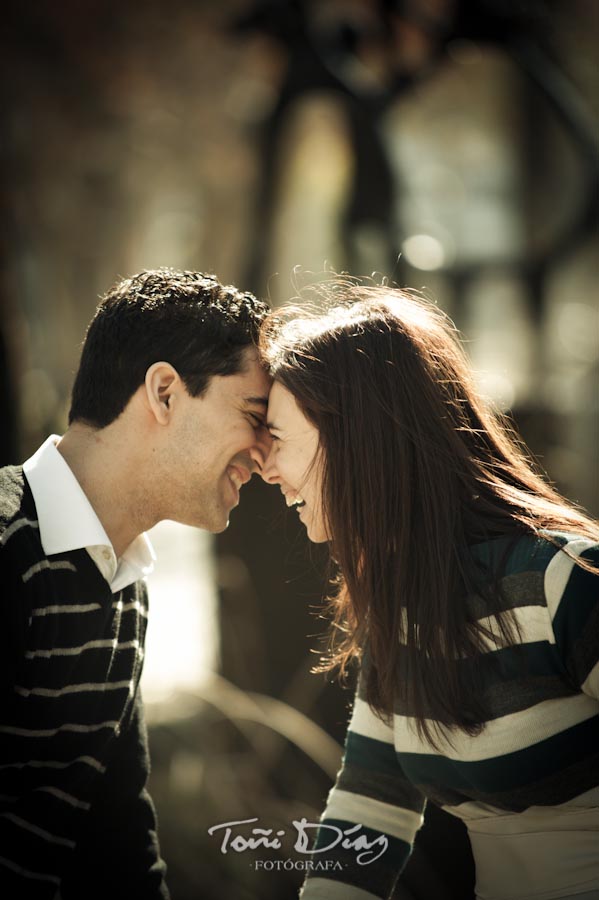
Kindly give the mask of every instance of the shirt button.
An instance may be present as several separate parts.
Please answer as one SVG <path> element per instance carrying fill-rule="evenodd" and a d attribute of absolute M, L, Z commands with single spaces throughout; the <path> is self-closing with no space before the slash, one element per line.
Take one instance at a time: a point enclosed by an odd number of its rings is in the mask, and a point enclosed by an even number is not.
<path fill-rule="evenodd" d="M 108 561 L 110 560 L 112 555 L 109 549 L 104 549 L 103 552 L 103 557 Z"/>

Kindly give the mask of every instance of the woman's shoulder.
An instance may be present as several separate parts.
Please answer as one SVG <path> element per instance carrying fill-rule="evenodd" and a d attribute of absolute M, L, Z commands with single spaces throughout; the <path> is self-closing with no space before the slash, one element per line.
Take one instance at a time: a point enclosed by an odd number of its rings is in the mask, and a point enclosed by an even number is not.
<path fill-rule="evenodd" d="M 471 553 L 475 562 L 504 576 L 514 576 L 531 572 L 544 573 L 556 559 L 557 554 L 572 559 L 581 557 L 599 566 L 599 542 L 580 533 L 543 529 L 535 533 L 531 532 L 509 535 L 503 535 L 472 546 Z"/>

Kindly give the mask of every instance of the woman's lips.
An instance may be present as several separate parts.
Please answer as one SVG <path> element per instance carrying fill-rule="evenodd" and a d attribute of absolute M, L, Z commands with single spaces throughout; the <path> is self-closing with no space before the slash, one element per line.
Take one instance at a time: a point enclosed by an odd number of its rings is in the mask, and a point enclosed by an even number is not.
<path fill-rule="evenodd" d="M 286 504 L 288 507 L 295 506 L 302 506 L 305 504 L 305 500 L 296 492 L 292 490 L 288 491 L 282 491 L 285 499 Z"/>

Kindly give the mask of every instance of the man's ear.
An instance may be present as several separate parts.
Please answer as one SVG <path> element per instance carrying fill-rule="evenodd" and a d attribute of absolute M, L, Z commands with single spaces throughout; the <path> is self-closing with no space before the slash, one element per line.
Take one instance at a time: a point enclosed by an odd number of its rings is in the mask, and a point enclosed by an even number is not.
<path fill-rule="evenodd" d="M 159 425 L 167 425 L 171 419 L 173 402 L 175 396 L 182 383 L 179 375 L 175 368 L 169 363 L 161 361 L 151 365 L 146 372 L 145 383 L 146 400 L 150 411 Z"/>

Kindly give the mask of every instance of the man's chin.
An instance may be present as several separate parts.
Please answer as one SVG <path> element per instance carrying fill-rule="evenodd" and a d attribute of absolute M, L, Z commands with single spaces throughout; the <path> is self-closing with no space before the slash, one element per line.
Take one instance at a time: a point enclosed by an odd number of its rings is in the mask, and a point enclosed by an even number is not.
<path fill-rule="evenodd" d="M 224 512 L 222 516 L 213 516 L 209 518 L 204 517 L 189 517 L 184 520 L 178 520 L 183 524 L 205 531 L 212 534 L 218 534 L 223 532 L 229 527 L 229 514 Z"/>
<path fill-rule="evenodd" d="M 219 526 L 209 529 L 212 533 L 216 534 L 223 533 L 229 526 L 230 521 L 228 517 L 226 521 L 223 525 L 222 522 Z"/>
<path fill-rule="evenodd" d="M 214 534 L 218 534 L 224 532 L 229 526 L 232 509 L 226 510 L 227 509 L 222 509 L 219 514 L 215 515 L 214 516 L 207 530 Z"/>

